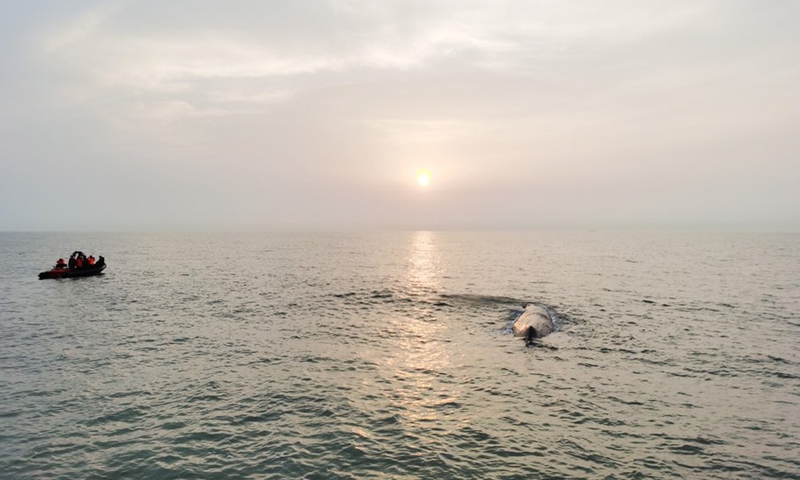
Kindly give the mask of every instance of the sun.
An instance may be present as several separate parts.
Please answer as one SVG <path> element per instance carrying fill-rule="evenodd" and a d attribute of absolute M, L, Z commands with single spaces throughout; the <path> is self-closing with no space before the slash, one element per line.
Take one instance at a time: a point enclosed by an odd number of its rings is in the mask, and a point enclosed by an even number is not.
<path fill-rule="evenodd" d="M 418 185 L 422 187 L 426 187 L 430 182 L 430 177 L 431 179 L 430 173 L 428 170 L 422 169 L 417 172 L 417 181 Z"/>

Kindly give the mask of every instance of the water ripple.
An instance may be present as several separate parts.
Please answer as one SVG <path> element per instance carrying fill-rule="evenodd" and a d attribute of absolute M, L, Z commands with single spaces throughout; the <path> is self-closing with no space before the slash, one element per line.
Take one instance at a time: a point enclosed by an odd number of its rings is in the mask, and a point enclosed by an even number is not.
<path fill-rule="evenodd" d="M 93 237 L 3 234 L 0 253 L 22 251 L 0 276 L 0 468 L 7 478 L 794 478 L 800 473 L 800 358 L 797 353 L 798 237 L 644 237 L 544 234 L 439 234 L 421 232 L 353 235 L 97 235 Z M 75 281 L 40 282 L 30 275 L 66 241 L 102 250 L 110 265 L 107 275 Z M 532 349 L 509 334 L 508 327 L 528 301 L 548 307 L 559 329 Z"/>

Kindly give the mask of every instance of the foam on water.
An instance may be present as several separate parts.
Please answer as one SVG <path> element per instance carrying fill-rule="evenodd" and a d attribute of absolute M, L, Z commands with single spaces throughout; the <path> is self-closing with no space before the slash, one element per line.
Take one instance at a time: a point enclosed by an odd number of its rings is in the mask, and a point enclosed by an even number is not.
<path fill-rule="evenodd" d="M 5 478 L 266 478 L 533 478 L 673 478 L 788 478 L 800 476 L 800 360 L 796 347 L 800 325 L 800 237 L 791 235 L 460 233 L 419 232 L 375 234 L 104 235 L 0 234 L 0 253 L 7 261 L 0 278 L 0 468 Z M 62 254 L 77 249 L 105 255 L 109 265 L 106 276 L 41 282 L 35 276 Z M 509 325 L 528 301 L 548 307 L 559 329 L 531 349 L 508 333 Z"/>

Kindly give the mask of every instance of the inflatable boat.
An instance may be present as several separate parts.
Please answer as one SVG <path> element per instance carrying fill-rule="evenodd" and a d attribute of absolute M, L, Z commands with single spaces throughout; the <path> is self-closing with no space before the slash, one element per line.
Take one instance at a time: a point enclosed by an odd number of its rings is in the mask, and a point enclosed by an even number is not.
<path fill-rule="evenodd" d="M 75 251 L 70 258 L 69 266 L 63 262 L 63 259 L 59 259 L 59 265 L 50 270 L 39 273 L 39 279 L 55 279 L 94 276 L 101 274 L 106 267 L 104 256 L 99 256 L 97 263 L 93 265 L 86 265 L 78 268 L 75 263 L 82 263 L 74 260 L 80 256 L 79 260 L 86 261 L 85 255 L 79 251 Z"/>

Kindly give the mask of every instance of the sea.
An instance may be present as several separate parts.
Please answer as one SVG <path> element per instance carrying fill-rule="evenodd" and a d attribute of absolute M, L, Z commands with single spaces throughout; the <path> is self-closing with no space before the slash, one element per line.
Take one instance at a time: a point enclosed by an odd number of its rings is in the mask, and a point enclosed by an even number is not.
<path fill-rule="evenodd" d="M 643 479 L 657 478 L 800 479 L 800 235 L 771 233 L 576 231 L 566 232 L 417 232 L 331 233 L 0 233 L 0 479 Z M 39 281 L 36 275 L 75 250 L 105 257 L 108 267 L 101 277 Z M 542 306 L 551 313 L 558 331 L 527 347 L 509 328 L 528 302 Z"/>

